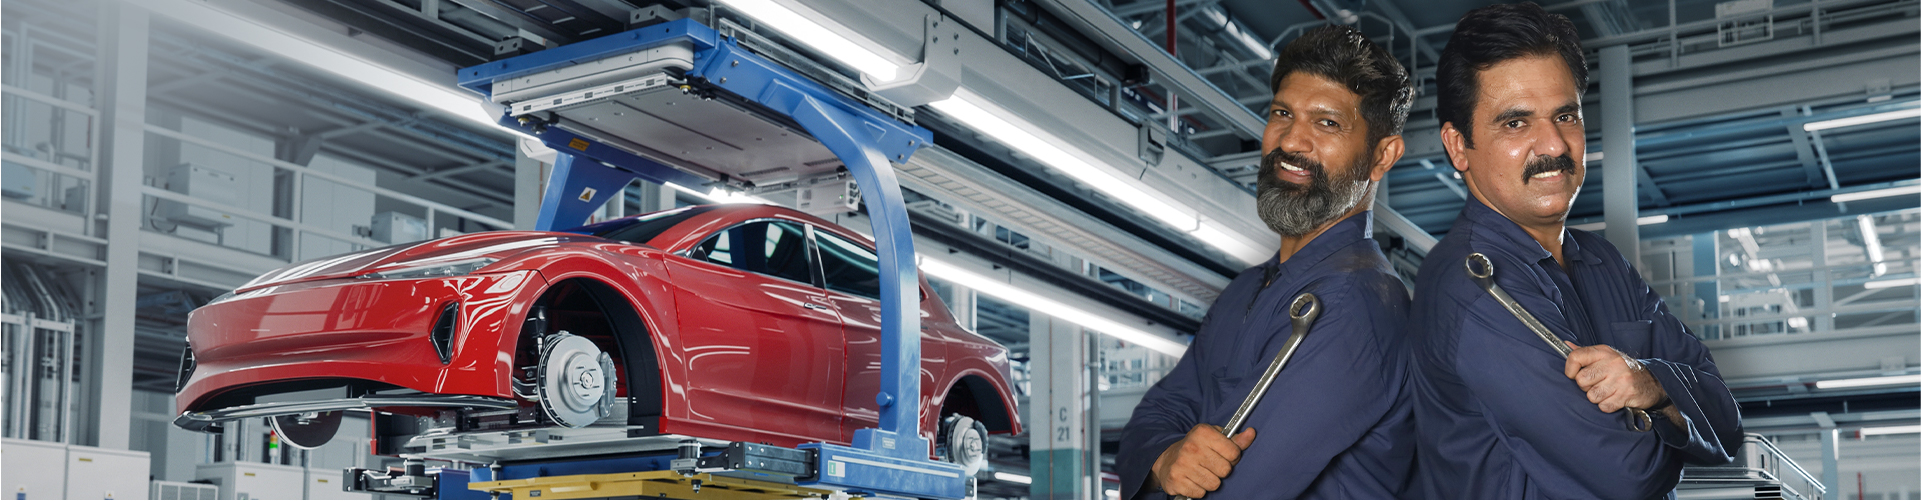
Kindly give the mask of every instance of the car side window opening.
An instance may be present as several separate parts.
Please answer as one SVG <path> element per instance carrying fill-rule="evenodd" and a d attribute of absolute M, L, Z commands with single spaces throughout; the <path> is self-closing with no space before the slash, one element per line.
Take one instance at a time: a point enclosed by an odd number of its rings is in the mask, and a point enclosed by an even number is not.
<path fill-rule="evenodd" d="M 778 221 L 757 221 L 736 226 L 718 233 L 696 246 L 690 254 L 692 258 L 732 267 L 738 269 L 812 285 L 807 254 L 805 234 L 801 227 L 793 223 Z"/>
<path fill-rule="evenodd" d="M 878 259 L 874 252 L 856 243 L 824 231 L 815 233 L 827 289 L 864 297 L 878 299 L 880 286 Z"/>
<path fill-rule="evenodd" d="M 730 240 L 730 235 L 734 232 L 731 230 L 725 230 L 714 235 L 694 248 L 690 256 L 695 259 L 732 267 L 733 261 Z"/>

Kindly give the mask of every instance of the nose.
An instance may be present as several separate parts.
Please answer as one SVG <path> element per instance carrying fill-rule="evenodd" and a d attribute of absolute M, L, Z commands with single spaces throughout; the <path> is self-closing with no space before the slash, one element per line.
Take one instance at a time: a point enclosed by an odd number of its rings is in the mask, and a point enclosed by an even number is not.
<path fill-rule="evenodd" d="M 1312 142 L 1307 139 L 1305 132 L 1305 127 L 1297 128 L 1292 126 L 1296 124 L 1273 124 L 1272 127 L 1276 128 L 1274 136 L 1273 146 L 1291 154 L 1303 154 L 1312 151 Z"/>
<path fill-rule="evenodd" d="M 1551 157 L 1558 157 L 1564 155 L 1572 149 L 1572 143 L 1569 133 L 1580 134 L 1579 132 L 1565 130 L 1561 127 L 1541 127 L 1536 130 L 1541 130 L 1534 144 L 1532 153 L 1538 156 Z"/>

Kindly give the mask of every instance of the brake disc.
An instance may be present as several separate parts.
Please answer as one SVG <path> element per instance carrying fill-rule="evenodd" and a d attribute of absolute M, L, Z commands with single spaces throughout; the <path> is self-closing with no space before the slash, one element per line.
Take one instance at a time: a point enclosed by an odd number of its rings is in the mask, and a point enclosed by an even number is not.
<path fill-rule="evenodd" d="M 942 456 L 951 463 L 961 466 L 967 475 L 972 476 L 987 464 L 986 443 L 986 434 L 984 425 L 967 416 L 955 414 L 944 419 L 941 428 L 945 445 Z"/>
<path fill-rule="evenodd" d="M 276 434 L 287 444 L 302 449 L 315 449 L 327 443 L 337 432 L 342 422 L 343 411 L 327 411 L 321 412 L 275 416 L 271 417 L 271 425 Z"/>
<path fill-rule="evenodd" d="M 538 370 L 538 390 L 542 409 L 553 422 L 572 428 L 581 428 L 610 415 L 615 401 L 616 373 L 610 356 L 586 338 L 563 331 L 546 337 L 541 346 L 541 364 Z"/>

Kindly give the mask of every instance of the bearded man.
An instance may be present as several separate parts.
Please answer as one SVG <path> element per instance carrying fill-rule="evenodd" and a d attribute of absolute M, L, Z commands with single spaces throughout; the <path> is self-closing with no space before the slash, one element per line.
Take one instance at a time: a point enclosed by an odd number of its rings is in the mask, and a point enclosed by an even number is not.
<path fill-rule="evenodd" d="M 1258 214 L 1283 240 L 1274 258 L 1241 272 L 1214 302 L 1188 351 L 1168 374 L 1145 394 L 1123 432 L 1118 461 L 1123 496 L 1132 499 L 1170 495 L 1248 499 L 1301 498 L 1391 498 L 1401 493 L 1411 468 L 1413 439 L 1400 327 L 1409 301 L 1407 291 L 1371 236 L 1371 204 L 1378 183 L 1404 152 L 1401 131 L 1414 93 L 1406 72 L 1387 52 L 1350 27 L 1327 26 L 1311 30 L 1281 51 L 1270 81 L 1274 96 L 1262 140 L 1263 154 L 1258 183 Z M 1288 310 L 1296 295 L 1315 293 L 1323 313 L 1247 421 L 1247 428 L 1229 440 L 1216 425 L 1226 423 L 1292 333 Z"/>

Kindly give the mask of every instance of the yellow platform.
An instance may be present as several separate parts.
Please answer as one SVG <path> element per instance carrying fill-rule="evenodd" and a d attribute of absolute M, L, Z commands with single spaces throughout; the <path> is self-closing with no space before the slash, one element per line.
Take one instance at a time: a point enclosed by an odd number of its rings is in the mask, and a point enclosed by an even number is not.
<path fill-rule="evenodd" d="M 565 476 L 469 483 L 469 490 L 507 494 L 519 500 L 604 498 L 633 496 L 681 499 L 825 499 L 836 491 L 803 487 L 790 484 L 705 474 L 685 476 L 673 471 Z"/>

